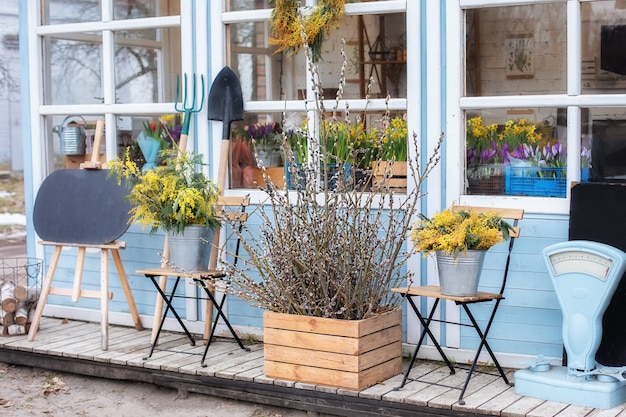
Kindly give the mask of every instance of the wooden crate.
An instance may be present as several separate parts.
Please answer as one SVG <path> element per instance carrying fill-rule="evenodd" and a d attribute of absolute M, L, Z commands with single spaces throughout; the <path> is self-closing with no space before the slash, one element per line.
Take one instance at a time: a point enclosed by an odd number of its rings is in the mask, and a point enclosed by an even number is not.
<path fill-rule="evenodd" d="M 407 193 L 407 162 L 394 162 L 391 168 L 391 174 L 389 178 L 385 179 L 385 174 L 391 161 L 382 161 L 380 162 L 376 161 L 372 162 L 373 176 L 373 189 L 387 186 L 395 192 L 400 193 Z"/>
<path fill-rule="evenodd" d="M 401 310 L 362 320 L 343 320 L 311 317 L 269 312 L 264 312 L 264 372 L 267 377 L 330 386 L 352 390 L 361 390 L 401 373 L 402 363 L 401 320 Z"/>
<path fill-rule="evenodd" d="M 279 167 L 272 167 L 266 168 L 266 174 L 270 177 L 272 181 L 277 187 L 282 188 L 285 182 L 285 169 L 283 165 Z M 262 170 L 258 168 L 254 168 L 254 175 L 253 180 L 256 186 L 265 187 Z"/>

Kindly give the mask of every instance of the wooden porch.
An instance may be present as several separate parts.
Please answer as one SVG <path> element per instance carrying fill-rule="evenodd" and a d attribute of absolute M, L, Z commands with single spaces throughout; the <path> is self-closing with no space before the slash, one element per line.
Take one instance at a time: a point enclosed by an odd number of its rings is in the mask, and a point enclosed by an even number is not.
<path fill-rule="evenodd" d="M 401 382 L 401 374 L 360 392 L 271 379 L 263 375 L 263 344 L 251 344 L 249 353 L 244 351 L 232 340 L 221 338 L 212 343 L 207 355 L 206 367 L 201 367 L 200 359 L 205 347 L 201 342 L 192 347 L 184 333 L 163 332 L 159 349 L 146 361 L 150 346 L 150 330 L 139 331 L 131 327 L 110 326 L 110 342 L 108 351 L 101 350 L 100 324 L 44 317 L 35 341 L 29 342 L 26 336 L 0 336 L 0 358 L 7 363 L 108 378 L 145 382 L 177 389 L 183 395 L 193 392 L 265 404 L 343 416 L 458 416 L 485 415 L 509 417 L 526 416 L 626 416 L 626 403 L 610 410 L 599 410 L 519 396 L 496 375 L 480 372 L 473 377 L 465 396 L 466 405 L 462 406 L 457 403 L 459 390 L 451 387 L 462 387 L 467 371 L 461 369 L 453 376 L 442 362 L 420 361 L 411 372 L 411 377 L 420 380 L 409 382 L 400 392 L 392 389 Z M 514 370 L 507 370 L 507 374 L 512 380 Z"/>

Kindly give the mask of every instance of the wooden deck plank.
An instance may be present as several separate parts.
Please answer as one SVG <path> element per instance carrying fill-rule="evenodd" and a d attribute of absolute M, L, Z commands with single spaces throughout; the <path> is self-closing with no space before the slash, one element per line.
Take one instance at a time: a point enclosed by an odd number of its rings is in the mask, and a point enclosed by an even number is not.
<path fill-rule="evenodd" d="M 192 351 L 196 361 L 199 365 L 204 346 L 200 345 L 190 345 L 188 338 L 182 343 L 174 344 L 175 340 L 171 342 L 170 346 L 162 346 L 161 349 L 166 348 L 166 351 L 160 350 L 156 350 L 152 357 L 145 362 L 144 367 L 151 369 L 162 369 L 165 365 L 174 363 L 182 356 L 190 356 L 189 352 Z"/>
<path fill-rule="evenodd" d="M 75 338 L 72 344 L 68 345 L 65 347 L 58 347 L 56 351 L 61 352 L 63 357 L 73 358 L 77 358 L 80 353 L 87 350 L 92 350 L 97 347 L 101 346 L 102 335 L 99 331 L 98 333 L 92 333 L 85 335 L 81 338 Z"/>
<path fill-rule="evenodd" d="M 550 401 L 546 401 L 535 408 L 526 415 L 529 417 L 539 417 L 554 416 L 569 406 L 566 404 Z"/>
<path fill-rule="evenodd" d="M 433 384 L 405 398 L 405 402 L 411 404 L 431 407 L 436 408 L 451 408 L 451 404 L 444 403 L 434 400 L 449 391 L 454 391 L 457 395 L 461 392 L 454 388 L 461 386 L 464 382 L 466 377 L 463 372 L 457 372 L 451 375 L 446 367 L 440 367 L 420 378 L 419 382 L 429 383 Z"/>
<path fill-rule="evenodd" d="M 492 398 L 479 406 L 480 410 L 490 415 L 498 416 L 501 415 L 502 411 L 522 398 L 522 396 L 515 393 L 514 387 L 508 387 L 508 388 L 500 392 Z M 501 386 L 495 380 L 494 383 L 484 389 L 483 391 L 488 391 L 492 388 L 497 388 Z M 507 372 L 508 381 L 512 381 L 513 371 Z"/>
<path fill-rule="evenodd" d="M 570 405 L 554 417 L 583 417 L 587 415 L 595 409 L 591 407 L 580 406 Z"/>
<path fill-rule="evenodd" d="M 23 351 L 49 357 L 46 361 L 59 361 L 63 358 L 75 358 L 96 363 L 104 362 L 126 366 L 131 369 L 152 374 L 157 370 L 164 371 L 190 381 L 197 379 L 199 385 L 209 377 L 233 381 L 226 384 L 255 384 L 271 391 L 273 385 L 280 389 L 301 390 L 329 396 L 351 396 L 358 400 L 374 402 L 381 401 L 401 407 L 429 407 L 427 414 L 436 415 L 438 409 L 447 409 L 456 416 L 543 417 L 626 417 L 626 403 L 609 410 L 597 410 L 587 407 L 574 406 L 517 395 L 512 387 L 507 386 L 498 375 L 475 374 L 470 382 L 464 397 L 466 403 L 463 407 L 458 404 L 459 389 L 465 381 L 467 371 L 459 370 L 453 376 L 442 362 L 419 360 L 411 370 L 410 377 L 418 380 L 409 380 L 402 389 L 395 391 L 402 379 L 402 375 L 397 375 L 363 391 L 348 391 L 320 385 L 306 384 L 277 380 L 266 377 L 263 373 L 263 345 L 253 345 L 250 352 L 243 351 L 233 340 L 219 338 L 213 342 L 207 353 L 206 368 L 202 368 L 200 362 L 205 346 L 201 342 L 192 347 L 184 334 L 173 332 L 162 332 L 161 343 L 150 359 L 144 361 L 150 350 L 150 334 L 138 332 L 132 327 L 110 326 L 109 351 L 100 350 L 100 324 L 49 318 L 43 318 L 36 340 L 28 343 L 25 336 L 0 337 L 0 347 L 7 352 Z M 512 381 L 514 370 L 507 370 L 507 375 Z"/>
<path fill-rule="evenodd" d="M 21 336 L 12 337 L 10 341 L 3 343 L 3 346 L 13 349 L 17 349 L 32 352 L 35 346 L 37 346 L 48 341 L 62 340 L 67 338 L 67 332 L 71 332 L 72 330 L 82 326 L 89 326 L 89 324 L 84 322 L 72 321 L 62 325 L 60 320 L 56 320 L 54 326 L 46 327 L 42 334 L 38 334 L 36 340 L 31 342 L 27 340 L 27 337 Z M 91 327 L 85 327 L 86 329 Z"/>
<path fill-rule="evenodd" d="M 429 406 L 455 409 L 464 411 L 471 410 L 476 410 L 467 404 L 462 406 L 458 403 L 459 396 L 461 392 L 460 389 L 456 389 L 447 392 L 429 402 Z M 468 396 L 500 378 L 497 376 L 479 373 L 474 373 L 465 391 L 464 396 Z M 463 384 L 467 375 L 467 371 L 461 370 L 457 370 L 457 373 L 463 375 Z M 462 383 L 457 387 L 462 389 Z"/>
<path fill-rule="evenodd" d="M 148 356 L 151 344 L 148 337 L 145 342 L 145 349 L 138 349 L 134 346 L 126 351 L 121 350 L 119 355 L 112 356 L 110 361 L 112 364 L 137 366 L 143 368 L 144 359 L 143 358 Z M 173 333 L 163 332 L 160 336 L 160 346 L 172 340 L 178 340 L 181 336 Z"/>
<path fill-rule="evenodd" d="M 192 367 L 191 366 L 195 365 L 200 369 L 200 362 L 205 346 L 203 345 L 197 345 L 195 346 L 190 346 L 184 351 L 171 361 L 162 364 L 161 369 L 165 371 L 176 372 L 182 373 L 180 368 L 186 366 Z M 195 370 L 188 372 L 191 374 L 195 374 Z"/>
<path fill-rule="evenodd" d="M 241 350 L 235 343 L 225 342 L 221 343 L 217 343 L 210 346 L 205 359 L 205 364 L 208 366 L 222 361 L 236 351 Z M 178 372 L 199 375 L 201 370 L 205 369 L 207 368 L 202 368 L 200 363 L 201 357 L 199 357 L 197 361 L 180 367 Z"/>
<path fill-rule="evenodd" d="M 240 362 L 235 364 L 235 365 L 215 372 L 215 376 L 220 378 L 231 379 L 235 379 L 237 374 L 247 370 L 251 367 L 250 363 L 260 359 L 263 360 L 263 349 L 261 348 L 251 349 L 251 352 L 246 352 L 245 361 Z M 252 367 L 256 367 L 256 365 L 252 365 Z"/>
<path fill-rule="evenodd" d="M 250 361 L 247 363 L 248 369 L 247 369 L 236 374 L 234 379 L 236 380 L 250 382 L 254 382 L 255 378 L 259 377 L 264 376 L 263 369 L 263 365 L 264 359 L 263 357 Z"/>
<path fill-rule="evenodd" d="M 513 417 L 524 416 L 529 415 L 530 412 L 545 402 L 545 400 L 529 397 L 523 397 L 504 409 L 501 414 L 502 417 Z M 552 414 L 549 415 L 552 416 Z"/>
<path fill-rule="evenodd" d="M 109 342 L 109 350 L 104 351 L 100 348 L 83 352 L 83 355 L 92 355 L 94 361 L 106 362 L 110 362 L 110 353 L 114 352 L 118 352 L 118 348 L 123 348 L 136 341 L 138 337 L 137 330 L 133 328 L 122 328 L 126 330 L 118 334 L 113 338 Z"/>
<path fill-rule="evenodd" d="M 82 338 L 94 337 L 94 328 L 87 325 L 72 328 L 71 331 L 67 333 L 57 332 L 54 337 L 53 337 L 39 341 L 33 348 L 33 352 L 51 355 L 62 356 L 66 346 L 70 346 L 74 343 L 80 342 Z"/>
<path fill-rule="evenodd" d="M 172 356 L 177 353 L 173 350 L 181 347 L 181 349 L 191 345 L 189 340 L 184 334 L 179 334 L 177 338 L 173 338 L 166 340 L 161 337 L 159 347 L 153 351 L 152 355 L 148 358 L 149 351 L 145 352 L 141 357 L 130 359 L 128 362 L 129 365 L 134 365 L 138 363 L 143 367 L 149 369 L 161 369 L 159 364 L 162 358 L 172 359 Z"/>
<path fill-rule="evenodd" d="M 198 372 L 198 375 L 216 376 L 216 373 L 232 367 L 237 366 L 249 360 L 249 358 L 255 359 L 259 354 L 263 355 L 263 349 L 252 352 L 246 352 L 233 342 L 233 347 L 240 351 L 240 355 L 235 354 L 229 355 L 228 359 L 222 358 L 219 360 L 205 360 L 206 367 L 201 368 Z"/>
<path fill-rule="evenodd" d="M 87 347 L 83 350 L 78 352 L 78 359 L 96 360 L 96 356 L 101 352 L 105 352 L 111 350 L 113 350 L 126 340 L 127 337 L 137 337 L 137 329 L 126 328 L 117 326 L 110 326 L 109 331 L 109 337 L 108 350 L 102 350 L 101 346 L 94 346 L 91 348 Z"/>
<path fill-rule="evenodd" d="M 623 417 L 626 415 L 626 403 L 625 403 L 618 406 L 608 410 L 603 410 L 595 409 L 590 413 L 589 413 L 587 417 L 614 417 L 618 416 Z"/>
<path fill-rule="evenodd" d="M 463 406 L 456 404 L 451 408 L 462 410 L 464 406 L 475 409 L 482 408 L 483 404 L 501 395 L 505 391 L 509 390 L 514 391 L 512 387 L 504 382 L 502 378 L 497 375 L 493 381 L 484 385 L 473 392 L 467 392 L 464 396 L 465 405 Z M 471 387 L 475 382 L 473 377 L 470 383 Z M 507 374 L 507 378 L 510 380 L 511 376 Z"/>

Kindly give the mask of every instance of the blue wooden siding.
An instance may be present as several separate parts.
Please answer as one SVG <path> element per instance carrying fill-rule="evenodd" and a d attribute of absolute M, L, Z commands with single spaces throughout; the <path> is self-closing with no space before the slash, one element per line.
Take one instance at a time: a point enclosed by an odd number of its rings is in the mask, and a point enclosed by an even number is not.
<path fill-rule="evenodd" d="M 512 257 L 505 299 L 501 304 L 490 333 L 490 343 L 494 351 L 516 354 L 560 356 L 562 351 L 561 330 L 562 316 L 540 253 L 544 247 L 567 239 L 568 222 L 566 216 L 535 216 L 528 214 L 520 223 L 522 234 L 516 241 Z M 126 241 L 127 247 L 120 252 L 139 313 L 145 316 L 153 316 L 156 292 L 151 282 L 143 276 L 135 274 L 136 269 L 159 267 L 164 237 L 161 233 L 151 235 L 132 225 L 120 241 Z M 497 291 L 500 285 L 507 246 L 503 244 L 491 249 L 487 256 L 481 280 L 481 289 L 487 291 Z M 230 296 L 228 300 L 228 314 L 233 325 L 262 328 L 262 310 L 252 306 L 246 301 Z M 76 248 L 64 249 L 54 280 L 55 286 L 72 287 L 76 254 Z M 100 251 L 87 251 L 83 281 L 83 289 L 99 290 L 100 276 Z M 110 312 L 127 312 L 128 308 L 116 272 L 114 261 L 110 259 L 109 286 L 115 297 L 110 302 Z M 49 296 L 48 304 L 99 310 L 99 299 L 82 299 L 77 303 L 72 303 L 69 297 Z M 461 349 L 473 349 L 480 343 L 472 328 L 462 327 L 461 332 Z M 489 305 L 473 305 L 472 309 L 478 321 L 484 325 L 490 312 Z M 254 231 L 259 230 L 260 216 L 252 210 L 252 215 L 247 224 Z M 183 299 L 177 299 L 175 303 L 179 312 L 185 318 L 185 304 Z M 403 340 L 406 340 L 406 304 L 403 308 Z M 232 237 L 227 244 L 227 251 L 233 251 L 235 243 L 229 230 L 225 235 Z M 53 248 L 48 247 L 46 251 L 46 265 L 48 265 Z M 179 293 L 184 294 L 182 284 Z"/>
<path fill-rule="evenodd" d="M 515 354 L 542 355 L 558 357 L 562 354 L 562 344 L 561 331 L 562 319 L 561 312 L 540 252 L 551 244 L 567 240 L 568 228 L 568 220 L 567 216 L 533 215 L 527 213 L 524 220 L 520 221 L 521 236 L 516 240 L 511 260 L 505 295 L 505 299 L 501 303 L 489 334 L 490 345 L 494 351 Z M 506 244 L 502 244 L 491 249 L 486 259 L 480 283 L 481 290 L 490 291 L 499 290 L 503 269 Z M 461 332 L 461 349 L 475 349 L 480 341 L 472 328 L 462 327 Z M 491 305 L 472 305 L 472 310 L 479 323 L 484 326 L 487 320 Z"/>

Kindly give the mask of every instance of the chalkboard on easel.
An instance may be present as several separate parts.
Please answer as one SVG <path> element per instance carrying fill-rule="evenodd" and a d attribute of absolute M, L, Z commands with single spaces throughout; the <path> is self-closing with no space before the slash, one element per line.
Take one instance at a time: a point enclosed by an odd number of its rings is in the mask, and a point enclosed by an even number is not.
<path fill-rule="evenodd" d="M 108 170 L 67 169 L 52 172 L 43 182 L 39 190 L 34 204 L 33 221 L 35 230 L 41 239 L 45 241 L 86 245 L 95 244 L 107 244 L 117 239 L 127 230 L 131 205 L 127 199 L 128 189 L 124 184 L 119 185 L 115 177 L 108 177 Z"/>
<path fill-rule="evenodd" d="M 571 192 L 571 197 L 569 227 L 569 240 L 588 240 L 607 244 L 626 252 L 626 184 L 592 183 L 580 183 L 573 186 Z M 606 366 L 626 366 L 626 332 L 623 327 L 626 322 L 626 274 L 622 278 L 603 318 L 603 333 L 601 343 L 596 356 L 597 362 Z"/>

